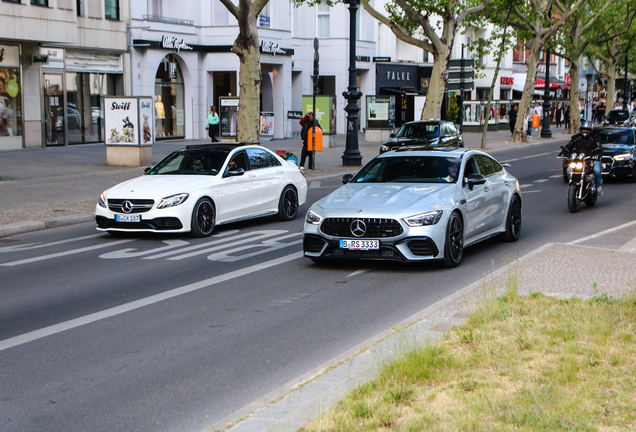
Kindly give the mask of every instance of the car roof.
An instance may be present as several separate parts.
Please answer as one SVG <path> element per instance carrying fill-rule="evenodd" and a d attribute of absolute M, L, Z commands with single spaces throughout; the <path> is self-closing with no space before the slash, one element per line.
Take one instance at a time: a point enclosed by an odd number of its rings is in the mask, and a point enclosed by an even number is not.
<path fill-rule="evenodd" d="M 223 150 L 228 152 L 232 150 L 240 147 L 251 146 L 256 146 L 263 147 L 258 143 L 220 143 L 222 144 L 214 143 L 209 143 L 205 144 L 200 144 L 190 145 L 186 146 L 185 150 Z"/>
<path fill-rule="evenodd" d="M 448 121 L 442 120 L 431 119 L 427 120 L 420 120 L 408 122 L 403 124 L 402 126 L 408 125 L 421 124 L 432 124 L 445 123 L 449 123 Z"/>
<path fill-rule="evenodd" d="M 383 153 L 378 157 L 394 157 L 403 156 L 406 154 L 412 154 L 420 156 L 458 157 L 461 157 L 466 154 L 487 154 L 476 150 L 467 148 L 455 147 L 443 147 L 421 146 L 413 145 L 415 146 L 407 146 L 388 152 Z"/>

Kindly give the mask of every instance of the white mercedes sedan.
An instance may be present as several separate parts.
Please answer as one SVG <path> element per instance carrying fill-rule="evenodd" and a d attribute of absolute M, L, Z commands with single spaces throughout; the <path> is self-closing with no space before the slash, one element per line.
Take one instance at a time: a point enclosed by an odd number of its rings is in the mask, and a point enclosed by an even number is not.
<path fill-rule="evenodd" d="M 306 216 L 303 237 L 304 255 L 316 262 L 347 259 L 374 259 L 410 261 L 441 260 L 446 267 L 455 267 L 460 263 L 465 247 L 497 235 L 508 241 L 516 241 L 520 236 L 522 199 L 517 179 L 508 173 L 504 167 L 488 154 L 471 149 L 406 147 L 375 157 L 356 174 L 343 177 L 344 185 L 312 206 Z"/>
<path fill-rule="evenodd" d="M 188 232 L 195 237 L 211 236 L 215 226 L 242 220 L 272 215 L 284 221 L 295 219 L 299 206 L 306 202 L 307 182 L 296 164 L 283 159 L 271 151 L 258 145 L 222 144 L 191 145 L 170 154 L 153 167 L 146 170 L 143 176 L 121 183 L 103 192 L 98 202 L 95 215 L 97 230 L 111 232 L 160 232 L 165 233 Z"/>

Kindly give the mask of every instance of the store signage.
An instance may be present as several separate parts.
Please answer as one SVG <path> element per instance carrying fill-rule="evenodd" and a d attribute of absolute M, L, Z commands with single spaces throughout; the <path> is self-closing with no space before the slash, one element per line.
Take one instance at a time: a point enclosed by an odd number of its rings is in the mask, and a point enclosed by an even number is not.
<path fill-rule="evenodd" d="M 513 85 L 514 79 L 513 77 L 501 77 L 500 80 L 500 84 L 503 85 Z"/>
<path fill-rule="evenodd" d="M 182 38 L 180 42 L 176 37 L 171 36 L 167 36 L 163 35 L 162 38 L 161 45 L 163 48 L 176 50 L 178 53 L 181 49 L 188 50 L 193 50 L 193 47 L 186 44 Z"/>
<path fill-rule="evenodd" d="M 411 73 L 410 72 L 398 71 L 394 71 L 388 70 L 390 71 L 386 71 L 386 80 L 389 81 L 410 81 L 410 77 Z"/>
<path fill-rule="evenodd" d="M 427 76 L 425 75 L 420 76 L 417 66 L 389 64 L 378 64 L 376 67 L 376 85 L 380 88 L 384 87 L 395 88 L 400 88 L 407 87 L 415 89 L 420 87 L 421 83 L 419 78 Z"/>
<path fill-rule="evenodd" d="M 280 48 L 278 43 L 275 43 L 271 41 L 263 41 L 265 40 L 261 41 L 260 50 L 263 53 L 268 53 L 273 55 L 280 54 L 285 55 L 287 54 L 286 49 Z"/>
<path fill-rule="evenodd" d="M 373 62 L 389 62 L 391 61 L 391 57 L 373 57 Z"/>
<path fill-rule="evenodd" d="M 370 57 L 368 56 L 356 56 L 356 61 L 366 62 L 370 62 Z"/>
<path fill-rule="evenodd" d="M 48 65 L 49 61 L 47 60 L 49 59 L 48 55 L 31 55 L 31 64 L 39 64 Z"/>
<path fill-rule="evenodd" d="M 287 114 L 287 119 L 299 119 L 299 120 L 303 118 L 303 114 L 302 111 L 288 111 Z"/>

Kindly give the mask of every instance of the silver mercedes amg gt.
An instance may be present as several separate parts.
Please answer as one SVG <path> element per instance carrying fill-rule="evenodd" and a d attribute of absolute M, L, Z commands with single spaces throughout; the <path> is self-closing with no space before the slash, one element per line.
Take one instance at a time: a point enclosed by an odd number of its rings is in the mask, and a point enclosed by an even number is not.
<path fill-rule="evenodd" d="M 306 216 L 303 237 L 304 255 L 317 263 L 333 259 L 374 259 L 408 261 L 441 260 L 446 267 L 455 267 L 460 263 L 464 248 L 497 235 L 507 241 L 516 241 L 520 237 L 522 200 L 518 180 L 508 173 L 503 165 L 486 153 L 468 149 L 407 147 L 376 156 L 355 175 L 349 174 L 343 177 L 344 186 L 312 205 Z"/>

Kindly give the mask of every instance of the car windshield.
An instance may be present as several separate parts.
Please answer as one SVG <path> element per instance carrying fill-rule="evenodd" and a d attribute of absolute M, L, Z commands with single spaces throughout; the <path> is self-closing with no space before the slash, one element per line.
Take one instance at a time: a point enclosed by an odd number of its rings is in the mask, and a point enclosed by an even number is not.
<path fill-rule="evenodd" d="M 401 138 L 436 138 L 440 136 L 440 128 L 439 124 L 435 123 L 418 123 L 416 124 L 409 124 L 403 125 L 396 135 L 396 137 Z"/>
<path fill-rule="evenodd" d="M 229 152 L 226 150 L 217 149 L 195 150 L 185 150 L 175 151 L 162 160 L 146 174 L 151 175 L 214 175 L 218 174 Z"/>
<path fill-rule="evenodd" d="M 457 180 L 460 162 L 459 158 L 436 156 L 416 156 L 410 155 L 401 157 L 376 158 L 360 170 L 358 174 L 352 179 L 351 183 L 385 183 L 389 182 L 418 183 L 455 183 Z"/>
<path fill-rule="evenodd" d="M 628 120 L 629 116 L 628 112 L 624 110 L 613 110 L 608 113 L 608 121 L 613 121 Z"/>
<path fill-rule="evenodd" d="M 634 144 L 635 144 L 634 138 L 634 134 L 633 130 L 629 129 L 612 129 L 604 130 L 603 129 L 594 131 L 594 134 L 598 136 L 602 143 Z"/>

